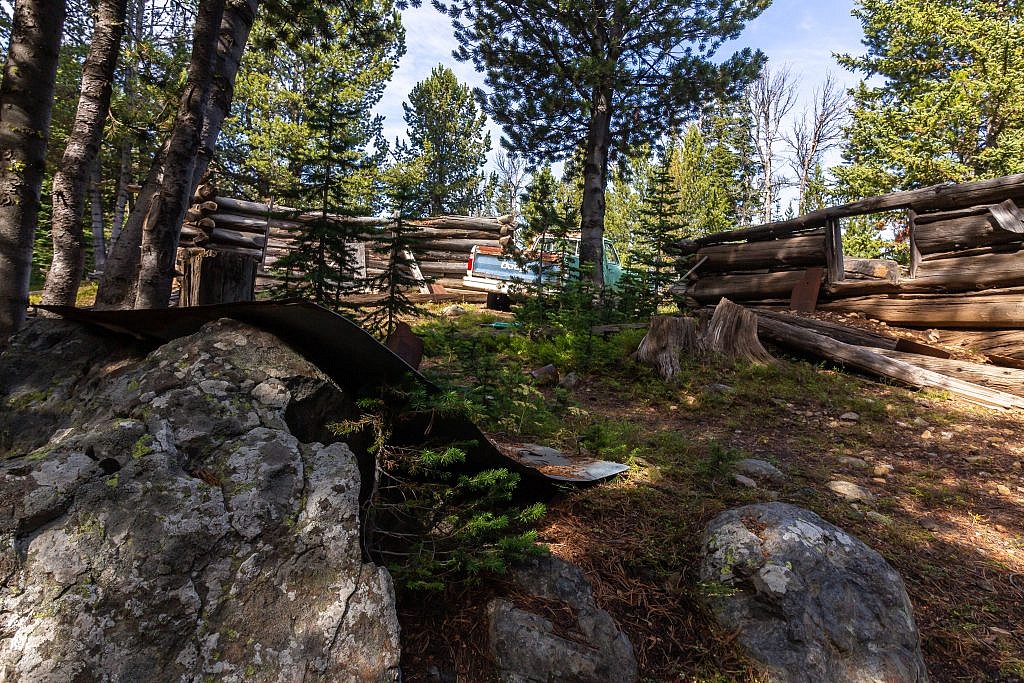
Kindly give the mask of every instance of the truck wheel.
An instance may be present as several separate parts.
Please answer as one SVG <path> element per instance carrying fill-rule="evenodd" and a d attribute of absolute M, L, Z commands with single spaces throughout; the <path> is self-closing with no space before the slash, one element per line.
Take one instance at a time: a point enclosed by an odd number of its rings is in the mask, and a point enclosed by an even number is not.
<path fill-rule="evenodd" d="M 510 300 L 507 294 L 501 293 L 490 292 L 487 294 L 486 307 L 488 309 L 502 311 L 509 311 L 511 306 Z"/>

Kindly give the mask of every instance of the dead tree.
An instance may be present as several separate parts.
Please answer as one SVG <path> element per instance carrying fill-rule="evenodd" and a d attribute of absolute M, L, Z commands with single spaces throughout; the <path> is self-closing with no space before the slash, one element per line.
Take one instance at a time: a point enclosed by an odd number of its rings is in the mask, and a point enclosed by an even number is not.
<path fill-rule="evenodd" d="M 789 70 L 785 68 L 773 72 L 766 68 L 760 77 L 749 86 L 746 99 L 746 106 L 753 125 L 750 133 L 763 174 L 763 222 L 768 224 L 772 220 L 777 187 L 782 183 L 776 178 L 775 162 L 777 155 L 776 146 L 780 139 L 782 123 L 796 103 L 796 81 Z"/>
<path fill-rule="evenodd" d="M 812 108 L 804 110 L 800 117 L 793 122 L 790 133 L 784 138 L 792 151 L 791 167 L 797 178 L 799 209 L 797 213 L 802 214 L 808 210 L 806 205 L 805 198 L 811 176 L 824 154 L 836 146 L 842 139 L 842 125 L 846 117 L 849 104 L 849 97 L 830 73 L 820 87 L 814 90 Z"/>

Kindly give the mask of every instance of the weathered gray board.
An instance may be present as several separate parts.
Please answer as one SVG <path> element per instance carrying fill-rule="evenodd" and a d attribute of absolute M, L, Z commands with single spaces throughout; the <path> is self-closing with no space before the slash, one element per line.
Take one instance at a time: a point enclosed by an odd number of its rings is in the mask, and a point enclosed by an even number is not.
<path fill-rule="evenodd" d="M 315 304 L 301 300 L 245 302 L 176 308 L 114 311 L 96 311 L 63 306 L 38 306 L 70 320 L 161 343 L 197 332 L 204 324 L 222 318 L 231 318 L 274 334 L 319 368 L 340 386 L 354 392 L 387 384 L 397 385 L 412 380 L 434 393 L 438 388 L 394 353 L 349 319 Z M 578 486 L 595 484 L 628 470 L 627 465 L 587 459 L 573 460 L 571 464 L 550 475 L 529 461 L 506 455 L 470 420 L 449 417 L 443 424 L 435 416 L 425 415 L 423 429 L 433 428 L 433 433 L 452 432 L 454 441 L 474 442 L 475 446 L 465 448 L 472 464 L 484 467 L 507 467 L 535 484 L 568 484 Z M 416 421 L 414 417 L 407 425 L 413 430 Z"/>

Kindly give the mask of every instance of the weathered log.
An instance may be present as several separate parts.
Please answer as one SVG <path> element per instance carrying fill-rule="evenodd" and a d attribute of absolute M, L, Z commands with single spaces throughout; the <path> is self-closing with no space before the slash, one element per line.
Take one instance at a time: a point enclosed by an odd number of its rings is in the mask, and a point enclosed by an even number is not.
<path fill-rule="evenodd" d="M 802 271 L 781 271 L 769 273 L 709 276 L 700 278 L 686 289 L 686 294 L 701 303 L 714 303 L 723 297 L 735 300 L 762 300 L 774 298 L 789 298 L 793 288 L 803 277 Z"/>
<path fill-rule="evenodd" d="M 216 202 L 218 212 L 223 212 L 266 217 L 268 214 L 272 216 L 296 216 L 303 212 L 294 208 L 283 206 L 271 206 L 267 204 L 225 197 L 218 196 L 211 200 Z"/>
<path fill-rule="evenodd" d="M 900 294 L 903 290 L 904 284 L 898 284 L 885 280 L 851 279 L 826 285 L 827 299 L 840 299 L 872 295 L 893 294 Z"/>
<path fill-rule="evenodd" d="M 758 339 L 758 318 L 755 313 L 726 299 L 722 298 L 716 307 L 707 328 L 701 338 L 701 345 L 704 353 L 713 356 L 719 356 L 731 360 L 740 360 L 758 364 L 773 364 L 777 361 L 765 349 Z"/>
<path fill-rule="evenodd" d="M 960 348 L 987 356 L 1006 357 L 1024 360 L 1024 330 L 997 330 L 974 331 L 933 329 L 927 331 L 927 337 L 942 345 Z"/>
<path fill-rule="evenodd" d="M 221 243 L 216 245 L 208 245 L 207 249 L 214 249 L 219 252 L 231 253 L 249 256 L 256 258 L 258 260 L 262 258 L 263 254 L 263 250 L 244 247 Z"/>
<path fill-rule="evenodd" d="M 936 327 L 968 329 L 1024 329 L 1024 290 L 1016 288 L 974 293 L 964 293 L 956 295 L 939 295 L 905 294 L 844 299 L 819 305 L 819 309 L 834 312 L 857 313 L 897 326 L 924 328 Z"/>
<path fill-rule="evenodd" d="M 683 351 L 694 351 L 698 348 L 697 327 L 696 320 L 688 317 L 664 316 L 654 316 L 651 321 L 649 330 L 632 356 L 639 362 L 652 366 L 662 378 L 668 381 L 674 380 L 681 372 L 680 355 Z"/>
<path fill-rule="evenodd" d="M 697 258 L 707 257 L 707 261 L 701 266 L 701 272 L 745 271 L 784 267 L 825 265 L 825 240 L 823 232 L 811 235 L 791 237 L 782 239 L 747 243 L 711 246 L 697 251 Z"/>
<path fill-rule="evenodd" d="M 1019 396 L 1024 396 L 1024 370 L 1003 367 L 948 358 L 939 358 L 889 349 L 871 349 L 876 352 L 887 357 L 905 361 L 914 365 L 938 372 L 946 375 Z"/>
<path fill-rule="evenodd" d="M 257 216 L 236 214 L 221 212 L 217 212 L 207 215 L 221 227 L 230 228 L 242 231 L 264 233 L 268 227 L 289 230 L 302 230 L 306 228 L 306 223 L 297 220 L 280 218 L 270 218 Z"/>
<path fill-rule="evenodd" d="M 770 239 L 811 229 L 822 228 L 831 220 L 899 209 L 912 209 L 918 213 L 1000 202 L 1008 196 L 1020 195 L 1024 186 L 1024 173 L 994 179 L 975 181 L 958 184 L 942 184 L 920 189 L 867 198 L 843 205 L 821 209 L 793 219 L 765 224 L 743 229 L 718 233 L 698 238 L 683 247 L 694 250 L 714 244 L 750 240 Z"/>
<path fill-rule="evenodd" d="M 989 289 L 1011 287 L 1024 284 L 1024 250 L 1010 253 L 989 252 L 965 257 L 923 261 L 919 266 L 916 279 L 904 281 L 902 291 L 975 291 Z"/>
<path fill-rule="evenodd" d="M 757 309 L 756 313 L 761 318 L 768 318 L 808 329 L 815 332 L 852 345 L 891 349 L 897 349 L 899 338 L 880 334 L 871 331 L 806 317 L 775 311 Z"/>
<path fill-rule="evenodd" d="M 957 251 L 979 247 L 1024 242 L 1024 235 L 1002 229 L 990 214 L 980 214 L 923 224 L 917 224 L 915 228 L 915 244 L 923 256 L 930 254 Z"/>
<path fill-rule="evenodd" d="M 419 267 L 423 273 L 435 275 L 436 274 L 465 275 L 467 270 L 465 261 L 451 262 L 443 262 L 419 260 Z"/>
<path fill-rule="evenodd" d="M 248 234 L 221 228 L 214 228 L 209 234 L 211 244 L 224 244 L 253 249 L 263 249 L 266 244 L 265 238 L 261 235 Z"/>
<path fill-rule="evenodd" d="M 802 353 L 834 362 L 880 376 L 892 379 L 911 386 L 942 389 L 982 406 L 1005 409 L 1024 409 L 1024 400 L 1020 397 L 949 376 L 897 359 L 888 357 L 870 349 L 847 344 L 799 327 L 769 318 L 759 318 L 758 330 L 761 337 L 778 345 Z"/>
<path fill-rule="evenodd" d="M 900 278 L 899 264 L 894 261 L 885 259 L 869 259 L 845 257 L 843 262 L 845 274 L 851 278 L 867 278 L 887 280 L 894 283 L 899 282 Z"/>

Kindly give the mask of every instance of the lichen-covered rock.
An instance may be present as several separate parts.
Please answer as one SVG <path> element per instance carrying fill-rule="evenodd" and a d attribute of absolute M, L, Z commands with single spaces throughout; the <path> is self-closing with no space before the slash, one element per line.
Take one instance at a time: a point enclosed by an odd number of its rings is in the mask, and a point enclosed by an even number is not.
<path fill-rule="evenodd" d="M 873 549 L 810 511 L 783 502 L 744 506 L 721 514 L 712 521 L 705 532 L 701 576 L 706 585 L 709 604 L 719 624 L 736 637 L 750 656 L 765 667 L 770 680 L 781 682 L 887 683 L 928 681 L 909 598 L 900 575 Z"/>
<path fill-rule="evenodd" d="M 544 616 L 520 608 L 508 599 L 494 599 L 488 605 L 489 642 L 501 683 L 630 683 L 638 679 L 638 669 L 631 643 L 607 612 L 596 605 L 589 582 L 578 568 L 553 555 L 524 560 L 513 572 L 513 578 L 519 589 L 544 601 L 556 601 L 573 615 L 572 624 L 561 634 L 553 622 Z"/>
<path fill-rule="evenodd" d="M 6 436 L 0 447 L 0 680 L 233 681 L 398 681 L 399 646 L 393 588 L 387 570 L 362 561 L 358 515 L 360 480 L 357 458 L 346 444 L 310 441 L 310 414 L 343 418 L 348 401 L 335 384 L 272 335 L 226 319 L 150 351 L 118 337 L 89 332 L 67 323 L 42 320 L 30 324 L 0 359 L 0 402 Z M 289 429 L 289 410 L 307 400 L 303 429 Z"/>

